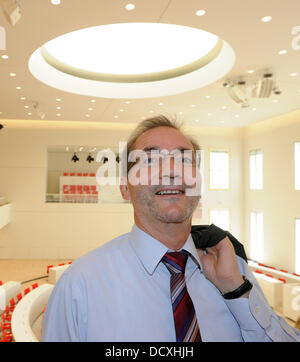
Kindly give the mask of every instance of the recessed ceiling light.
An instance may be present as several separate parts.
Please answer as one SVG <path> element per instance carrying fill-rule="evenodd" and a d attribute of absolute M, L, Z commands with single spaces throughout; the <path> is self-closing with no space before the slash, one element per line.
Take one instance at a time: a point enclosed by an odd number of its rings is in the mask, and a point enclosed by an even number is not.
<path fill-rule="evenodd" d="M 62 0 L 51 0 L 51 4 L 56 5 L 60 5 L 61 1 Z"/>
<path fill-rule="evenodd" d="M 126 104 L 130 104 L 132 102 L 128 101 L 123 102 Z"/>
<path fill-rule="evenodd" d="M 221 108 L 224 110 L 228 109 L 227 108 L 227 106 L 222 106 Z"/>
<path fill-rule="evenodd" d="M 235 118 L 239 118 L 239 115 L 237 114 L 234 115 Z"/>
<path fill-rule="evenodd" d="M 256 108 L 254 107 L 253 106 L 252 111 L 256 111 Z"/>
<path fill-rule="evenodd" d="M 194 104 L 192 104 L 191 107 L 194 108 L 197 106 Z"/>
<path fill-rule="evenodd" d="M 280 55 L 282 55 L 287 54 L 287 50 L 283 49 L 284 50 L 281 50 L 277 53 Z"/>
<path fill-rule="evenodd" d="M 130 11 L 135 9 L 135 5 L 131 3 L 130 3 L 126 5 L 125 8 L 126 10 Z"/>
<path fill-rule="evenodd" d="M 62 108 L 59 106 L 55 108 L 58 110 L 60 110 Z"/>
<path fill-rule="evenodd" d="M 27 105 L 25 105 L 24 108 L 28 109 L 30 107 Z"/>
<path fill-rule="evenodd" d="M 278 99 L 273 99 L 272 102 L 274 103 L 278 103 L 279 102 Z"/>
<path fill-rule="evenodd" d="M 291 75 L 289 76 L 293 77 L 298 76 L 298 73 L 296 72 L 294 72 L 289 74 Z"/>
<path fill-rule="evenodd" d="M 272 17 L 270 16 L 266 16 L 262 18 L 261 21 L 264 22 L 268 22 L 272 20 Z"/>
<path fill-rule="evenodd" d="M 59 113 L 57 113 L 56 116 L 60 117 L 62 115 Z"/>
<path fill-rule="evenodd" d="M 21 90 L 23 88 L 19 86 L 16 87 L 17 90 Z"/>
<path fill-rule="evenodd" d="M 93 99 L 89 101 L 92 103 L 95 103 L 96 101 L 97 100 Z"/>
<path fill-rule="evenodd" d="M 26 100 L 26 97 L 20 97 L 20 100 Z"/>
<path fill-rule="evenodd" d="M 212 97 L 210 95 L 206 95 L 205 97 L 206 99 L 210 99 Z"/>
<path fill-rule="evenodd" d="M 209 113 L 206 115 L 211 116 L 212 116 L 212 113 Z"/>
<path fill-rule="evenodd" d="M 181 115 L 183 115 L 183 112 L 181 111 L 178 113 Z"/>
<path fill-rule="evenodd" d="M 163 106 L 164 104 L 165 103 L 161 102 L 157 104 L 160 106 Z"/>
<path fill-rule="evenodd" d="M 221 78 L 231 70 L 235 62 L 235 54 L 231 46 L 217 35 L 208 32 L 195 27 L 161 23 L 130 22 L 126 23 L 108 24 L 81 29 L 65 34 L 51 40 L 35 51 L 29 59 L 29 68 L 33 75 L 41 81 L 57 89 L 65 91 L 92 97 L 119 98 L 153 98 L 153 94 L 158 97 L 182 93 L 206 86 Z M 101 36 L 101 55 L 94 45 L 98 40 Z M 122 62 L 114 62 L 113 59 L 119 58 L 122 52 Z M 193 44 L 201 44 L 200 49 Z M 145 36 L 149 41 L 145 42 Z"/>
<path fill-rule="evenodd" d="M 59 102 L 62 100 L 59 98 L 57 98 L 56 101 Z"/>
<path fill-rule="evenodd" d="M 89 118 L 91 116 L 88 114 L 86 114 L 85 117 Z"/>
<path fill-rule="evenodd" d="M 5 54 L 0 57 L 3 59 L 8 59 L 9 58 L 8 55 Z"/>
<path fill-rule="evenodd" d="M 121 109 L 118 111 L 123 112 L 124 112 L 124 109 Z"/>
<path fill-rule="evenodd" d="M 251 74 L 255 72 L 253 69 L 249 69 L 251 70 L 248 70 L 248 74 Z"/>
<path fill-rule="evenodd" d="M 91 107 L 88 108 L 89 111 L 93 111 L 93 108 Z"/>
<path fill-rule="evenodd" d="M 26 114 L 30 115 L 28 116 L 31 116 L 33 114 L 30 112 Z"/>
<path fill-rule="evenodd" d="M 206 11 L 202 9 L 195 12 L 197 13 L 194 13 L 198 16 L 202 16 L 205 15 Z"/>
<path fill-rule="evenodd" d="M 114 115 L 114 118 L 118 118 L 119 116 L 118 115 Z"/>
<path fill-rule="evenodd" d="M 15 77 L 16 75 L 16 73 L 11 73 L 9 74 L 11 77 Z"/>

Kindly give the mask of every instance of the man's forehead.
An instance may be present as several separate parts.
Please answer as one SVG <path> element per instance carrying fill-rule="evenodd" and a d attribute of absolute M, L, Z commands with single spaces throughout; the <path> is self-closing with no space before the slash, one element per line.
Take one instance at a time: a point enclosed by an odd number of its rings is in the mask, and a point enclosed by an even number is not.
<path fill-rule="evenodd" d="M 157 127 L 147 131 L 138 138 L 135 143 L 134 146 L 135 149 L 141 149 L 146 151 L 151 150 L 170 150 L 168 151 L 177 150 L 193 150 L 193 146 L 191 142 L 179 131 L 170 127 Z"/>

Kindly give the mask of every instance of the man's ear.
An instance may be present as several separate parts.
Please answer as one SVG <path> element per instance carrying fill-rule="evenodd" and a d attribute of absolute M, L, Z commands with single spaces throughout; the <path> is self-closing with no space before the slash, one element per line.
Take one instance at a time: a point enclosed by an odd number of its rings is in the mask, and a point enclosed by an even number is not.
<path fill-rule="evenodd" d="M 127 183 L 122 183 L 120 186 L 120 191 L 124 200 L 129 201 L 131 200 L 129 188 L 128 189 Z"/>

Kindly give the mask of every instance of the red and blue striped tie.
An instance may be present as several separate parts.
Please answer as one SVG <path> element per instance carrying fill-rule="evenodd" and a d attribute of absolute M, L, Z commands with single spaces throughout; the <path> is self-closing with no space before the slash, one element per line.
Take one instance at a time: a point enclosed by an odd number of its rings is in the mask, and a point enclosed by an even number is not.
<path fill-rule="evenodd" d="M 162 261 L 166 266 L 171 274 L 170 285 L 171 293 L 171 297 L 174 319 L 176 334 L 176 342 L 201 342 L 201 338 L 199 328 L 193 303 L 188 293 L 185 280 L 185 268 L 188 256 L 187 252 L 172 252 L 164 254 Z"/>

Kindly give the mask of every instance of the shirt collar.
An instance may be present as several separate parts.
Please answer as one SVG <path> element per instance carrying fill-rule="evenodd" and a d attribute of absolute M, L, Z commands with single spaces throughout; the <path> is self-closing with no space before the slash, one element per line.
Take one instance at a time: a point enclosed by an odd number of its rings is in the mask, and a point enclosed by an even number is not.
<path fill-rule="evenodd" d="M 168 247 L 145 232 L 143 231 L 134 224 L 130 233 L 130 242 L 134 250 L 142 264 L 149 274 L 153 274 L 157 266 L 166 252 L 169 251 Z M 200 260 L 194 243 L 190 234 L 182 248 L 190 253 L 194 262 L 201 268 Z"/>

